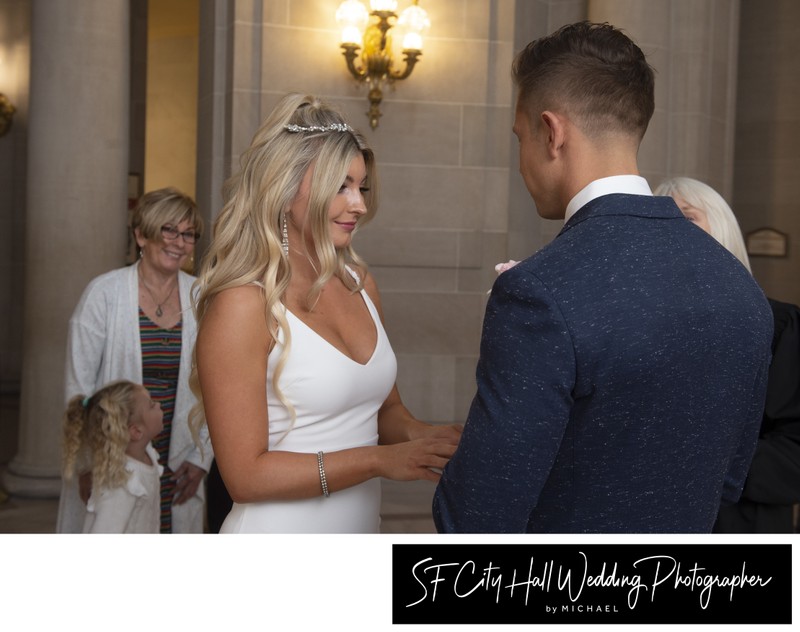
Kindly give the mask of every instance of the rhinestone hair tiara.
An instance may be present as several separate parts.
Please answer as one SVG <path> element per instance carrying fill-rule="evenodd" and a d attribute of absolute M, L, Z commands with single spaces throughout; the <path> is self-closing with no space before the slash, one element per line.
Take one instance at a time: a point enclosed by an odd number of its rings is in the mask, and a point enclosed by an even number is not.
<path fill-rule="evenodd" d="M 342 132 L 352 132 L 353 130 L 347 123 L 334 123 L 329 125 L 321 126 L 314 125 L 308 126 L 302 126 L 295 124 L 287 124 L 283 128 L 292 133 L 309 132 L 329 132 L 333 131 Z"/>

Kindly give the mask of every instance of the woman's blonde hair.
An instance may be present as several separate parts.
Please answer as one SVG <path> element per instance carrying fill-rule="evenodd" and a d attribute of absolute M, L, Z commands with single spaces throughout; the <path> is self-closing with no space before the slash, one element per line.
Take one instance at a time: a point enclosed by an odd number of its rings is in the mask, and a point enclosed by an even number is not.
<path fill-rule="evenodd" d="M 274 392 L 295 419 L 294 408 L 277 385 L 289 353 L 291 337 L 282 302 L 291 277 L 291 266 L 282 249 L 282 225 L 308 169 L 313 165 L 305 230 L 310 229 L 314 247 L 313 257 L 319 262 L 318 276 L 307 297 L 309 309 L 313 307 L 323 287 L 334 276 L 354 292 L 362 289 L 363 284 L 348 273 L 346 267 L 349 263 L 365 271 L 366 265 L 349 245 L 341 249 L 335 248 L 330 236 L 328 208 L 345 180 L 352 160 L 360 154 L 365 161 L 368 189 L 364 194 L 366 213 L 358 222 L 359 226 L 373 218 L 377 209 L 377 182 L 374 157 L 363 136 L 348 126 L 340 113 L 314 96 L 293 93 L 283 97 L 255 135 L 250 146 L 241 156 L 239 169 L 225 184 L 223 190 L 224 206 L 214 223 L 210 247 L 204 257 L 196 285 L 198 292 L 195 308 L 199 328 L 213 298 L 225 289 L 254 284 L 262 289 L 269 332 L 276 341 L 281 334 L 283 346 L 273 378 Z M 204 420 L 195 354 L 190 384 L 198 400 L 189 422 L 195 437 Z"/>
<path fill-rule="evenodd" d="M 134 233 L 137 228 L 143 237 L 149 240 L 162 240 L 161 229 L 163 225 L 170 224 L 176 227 L 182 222 L 187 221 L 192 225 L 199 238 L 203 230 L 203 221 L 198 211 L 196 204 L 192 198 L 172 186 L 150 191 L 140 197 L 131 215 L 131 229 Z"/>
<path fill-rule="evenodd" d="M 705 213 L 708 220 L 711 235 L 724 247 L 740 260 L 747 270 L 751 271 L 749 260 L 741 230 L 733 211 L 721 195 L 708 185 L 698 180 L 686 177 L 674 177 L 663 182 L 655 189 L 654 194 L 660 196 L 678 196 L 690 205 Z"/>
<path fill-rule="evenodd" d="M 134 410 L 136 392 L 143 386 L 125 380 L 110 383 L 88 398 L 82 394 L 72 397 L 68 403 L 63 422 L 63 472 L 65 479 L 70 480 L 78 471 L 91 470 L 93 488 L 115 488 L 125 484 L 130 474 L 126 467 L 126 451 L 130 438 L 128 427 Z"/>

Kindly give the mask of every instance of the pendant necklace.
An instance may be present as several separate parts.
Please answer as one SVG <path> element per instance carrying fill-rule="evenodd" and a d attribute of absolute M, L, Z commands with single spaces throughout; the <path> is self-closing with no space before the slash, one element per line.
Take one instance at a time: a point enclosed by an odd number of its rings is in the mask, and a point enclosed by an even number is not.
<path fill-rule="evenodd" d="M 168 294 L 160 303 L 156 300 L 154 295 L 145 281 L 140 269 L 139 276 L 143 285 L 147 291 L 157 308 L 155 313 L 158 318 L 162 317 L 164 313 L 162 307 L 169 299 L 174 291 L 176 285 L 173 285 Z"/>

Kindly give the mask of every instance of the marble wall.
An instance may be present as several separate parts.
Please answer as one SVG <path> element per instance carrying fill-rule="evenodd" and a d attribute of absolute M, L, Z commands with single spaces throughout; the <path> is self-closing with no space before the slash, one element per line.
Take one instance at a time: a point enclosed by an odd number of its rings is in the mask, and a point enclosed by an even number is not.
<path fill-rule="evenodd" d="M 733 155 L 739 15 L 739 0 L 589 0 L 589 20 L 607 21 L 625 30 L 644 51 L 656 72 L 656 109 L 640 150 L 640 170 L 654 188 L 666 177 L 687 176 L 704 181 L 730 200 L 733 184 Z"/>

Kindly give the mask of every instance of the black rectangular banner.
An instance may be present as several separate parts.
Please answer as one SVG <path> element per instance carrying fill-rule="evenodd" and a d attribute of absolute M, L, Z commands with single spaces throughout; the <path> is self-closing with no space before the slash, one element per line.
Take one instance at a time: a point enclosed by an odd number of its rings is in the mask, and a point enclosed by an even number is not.
<path fill-rule="evenodd" d="M 565 624 L 790 624 L 792 620 L 792 545 L 668 544 L 596 545 L 394 544 L 392 554 L 392 603 L 394 624 L 534 623 Z"/>

